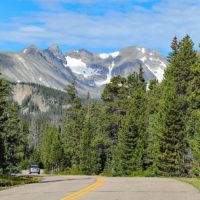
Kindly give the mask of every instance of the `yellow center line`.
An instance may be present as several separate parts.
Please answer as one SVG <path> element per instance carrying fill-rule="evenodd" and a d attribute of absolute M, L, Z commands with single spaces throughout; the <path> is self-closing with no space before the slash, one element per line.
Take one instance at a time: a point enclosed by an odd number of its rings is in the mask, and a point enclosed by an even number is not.
<path fill-rule="evenodd" d="M 90 185 L 85 188 L 81 189 L 81 190 L 71 194 L 72 195 L 67 196 L 62 198 L 61 200 L 74 200 L 94 190 L 102 185 L 104 185 L 102 184 L 106 181 L 105 180 L 103 177 L 99 177 L 96 182 Z"/>
<path fill-rule="evenodd" d="M 92 191 L 101 186 L 104 182 L 104 180 L 100 180 L 102 181 L 100 182 L 96 185 L 95 185 L 92 187 L 78 194 L 77 194 L 71 198 L 70 199 L 70 200 L 74 200 Z"/>
<path fill-rule="evenodd" d="M 68 196 L 63 199 L 62 200 L 71 198 L 79 194 L 88 190 L 90 190 L 90 188 L 94 187 L 99 184 L 100 180 L 101 179 L 97 179 L 97 181 L 91 185 L 90 185 L 85 188 L 81 189 L 81 190 L 71 194 L 71 195 Z"/>

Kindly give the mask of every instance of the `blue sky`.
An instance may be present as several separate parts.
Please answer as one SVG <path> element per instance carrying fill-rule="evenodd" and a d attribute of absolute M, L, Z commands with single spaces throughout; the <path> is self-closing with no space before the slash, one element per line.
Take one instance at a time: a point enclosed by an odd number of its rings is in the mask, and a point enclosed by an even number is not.
<path fill-rule="evenodd" d="M 2 0 L 0 6 L 0 50 L 13 51 L 18 51 L 33 43 L 41 48 L 47 48 L 51 43 L 56 43 L 65 51 L 72 49 L 77 49 L 84 48 L 94 52 L 109 52 L 133 45 L 142 46 L 147 48 L 160 50 L 163 54 L 167 55 L 170 50 L 170 43 L 173 36 L 176 35 L 181 39 L 184 35 L 189 34 L 197 46 L 200 41 L 200 0 Z"/>

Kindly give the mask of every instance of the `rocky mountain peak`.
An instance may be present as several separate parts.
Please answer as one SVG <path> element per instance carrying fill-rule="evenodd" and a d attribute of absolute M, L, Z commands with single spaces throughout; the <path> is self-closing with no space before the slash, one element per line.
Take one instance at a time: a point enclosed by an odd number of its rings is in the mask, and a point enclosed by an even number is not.
<path fill-rule="evenodd" d="M 33 45 L 31 45 L 28 47 L 24 49 L 23 49 L 22 53 L 27 54 L 35 55 L 38 54 L 42 54 L 41 50 L 39 48 L 32 44 Z"/>
<path fill-rule="evenodd" d="M 58 45 L 57 44 L 53 44 L 47 49 L 50 51 L 55 54 L 61 54 L 62 53 Z"/>

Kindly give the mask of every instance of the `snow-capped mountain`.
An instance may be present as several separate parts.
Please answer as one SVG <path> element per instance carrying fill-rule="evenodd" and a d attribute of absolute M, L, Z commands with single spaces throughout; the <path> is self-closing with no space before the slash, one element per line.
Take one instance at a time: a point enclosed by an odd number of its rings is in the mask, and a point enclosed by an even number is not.
<path fill-rule="evenodd" d="M 168 64 L 166 60 L 162 55 L 162 54 L 157 51 L 150 51 L 144 48 L 133 46 L 121 50 L 110 53 L 93 54 L 85 50 L 73 51 L 69 52 L 65 58 L 67 62 L 65 66 L 69 67 L 76 76 L 85 80 L 93 80 L 92 84 L 97 87 L 105 84 L 110 82 L 110 81 L 113 76 L 120 75 L 126 77 L 135 71 L 139 69 L 140 64 L 144 67 L 144 72 L 145 80 L 148 81 L 152 79 L 157 79 L 161 82 L 163 78 L 164 71 Z"/>
<path fill-rule="evenodd" d="M 0 52 L 0 70 L 3 75 L 3 77 L 11 81 L 18 82 L 31 82 L 62 90 L 69 84 L 75 81 L 78 90 L 80 94 L 86 94 L 88 90 L 93 97 L 98 97 L 100 94 L 105 84 L 109 83 L 112 77 L 118 75 L 126 77 L 135 71 L 139 71 L 139 66 L 142 65 L 144 70 L 144 76 L 146 81 L 157 79 L 161 82 L 163 78 L 164 71 L 168 64 L 165 58 L 157 51 L 151 51 L 144 48 L 143 47 L 131 46 L 122 50 L 110 53 L 92 53 L 83 49 L 76 51 L 70 51 L 65 54 L 63 54 L 57 45 L 51 45 L 48 49 L 42 50 L 39 49 L 33 45 L 19 52 Z"/>

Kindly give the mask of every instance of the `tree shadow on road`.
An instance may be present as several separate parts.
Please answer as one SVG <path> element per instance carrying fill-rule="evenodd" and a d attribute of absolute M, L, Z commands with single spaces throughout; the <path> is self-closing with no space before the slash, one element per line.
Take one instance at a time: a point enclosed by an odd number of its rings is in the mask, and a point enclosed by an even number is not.
<path fill-rule="evenodd" d="M 50 180 L 44 180 L 40 182 L 37 182 L 41 184 L 46 183 L 52 183 L 50 182 L 54 183 L 52 182 L 58 182 L 71 181 L 75 181 L 88 180 L 95 179 L 91 177 L 92 178 L 89 177 L 87 178 L 79 178 L 75 179 L 77 178 L 72 179 L 71 177 L 71 179 L 69 178 L 64 179 Z"/>

